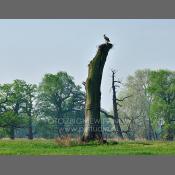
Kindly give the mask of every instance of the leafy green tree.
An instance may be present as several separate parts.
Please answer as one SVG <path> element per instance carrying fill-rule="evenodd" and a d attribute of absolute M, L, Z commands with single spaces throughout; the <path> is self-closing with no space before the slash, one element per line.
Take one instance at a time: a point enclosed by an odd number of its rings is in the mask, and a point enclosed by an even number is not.
<path fill-rule="evenodd" d="M 14 80 L 14 82 L 10 84 L 5 84 L 0 86 L 0 117 L 0 125 L 3 127 L 9 128 L 10 139 L 14 139 L 15 137 L 15 129 L 18 128 L 25 128 L 29 122 L 30 120 L 30 127 L 31 125 L 31 111 L 33 110 L 32 101 L 33 96 L 32 95 L 35 86 L 33 85 L 27 84 L 25 81 L 21 80 Z M 26 117 L 29 116 L 29 118 Z"/>
<path fill-rule="evenodd" d="M 37 94 L 37 86 L 32 84 L 26 84 L 25 87 L 25 105 L 24 109 L 23 109 L 26 114 L 27 114 L 28 118 L 28 137 L 29 139 L 33 139 L 33 125 L 32 127 L 33 122 L 33 118 L 35 114 L 34 102 L 35 102 Z"/>
<path fill-rule="evenodd" d="M 153 102 L 151 106 L 151 114 L 154 118 L 159 120 L 159 122 L 162 118 L 162 123 L 160 123 L 164 125 L 162 127 L 164 131 L 164 137 L 168 140 L 173 140 L 175 132 L 175 106 L 175 73 L 174 71 L 164 70 L 160 70 L 156 71 L 152 71 L 150 76 L 150 80 L 149 91 L 152 95 L 153 97 Z"/>
<path fill-rule="evenodd" d="M 146 69 L 147 70 L 140 70 L 136 71 L 134 75 L 128 77 L 124 87 L 120 92 L 118 98 L 122 98 L 126 96 L 130 96 L 131 94 L 131 97 L 124 101 L 120 103 L 119 114 L 120 119 L 122 128 L 123 128 L 123 132 L 126 133 L 129 139 L 134 139 L 137 137 L 149 139 L 149 140 L 155 138 L 155 135 L 153 130 L 152 121 L 150 114 L 150 106 L 152 102 L 152 98 L 148 91 L 150 70 Z"/>
<path fill-rule="evenodd" d="M 38 90 L 39 96 L 38 94 L 37 105 L 38 114 L 42 120 L 44 117 L 47 121 L 49 117 L 53 119 L 57 129 L 57 133 L 60 137 L 65 134 L 65 124 L 66 124 L 65 120 L 66 116 L 69 120 L 71 116 L 77 116 L 77 113 L 81 113 L 81 118 L 84 112 L 84 99 L 85 97 L 83 92 L 81 91 L 80 86 L 76 86 L 73 80 L 73 77 L 69 76 L 66 72 L 59 72 L 56 74 L 46 74 L 43 79 L 39 86 Z M 71 122 L 68 127 L 70 128 L 72 124 Z"/>
<path fill-rule="evenodd" d="M 22 91 L 19 90 L 23 89 L 21 87 L 23 86 L 24 82 L 17 80 L 15 80 L 13 84 L 6 84 L 1 86 L 1 99 L 5 99 L 6 102 L 4 103 L 3 108 L 4 110 L 1 116 L 1 124 L 2 122 L 3 126 L 7 126 L 8 125 L 10 129 L 10 138 L 13 139 L 15 138 L 15 126 L 16 128 L 19 123 L 21 121 L 17 119 L 20 109 L 21 104 L 22 106 L 23 100 Z"/>

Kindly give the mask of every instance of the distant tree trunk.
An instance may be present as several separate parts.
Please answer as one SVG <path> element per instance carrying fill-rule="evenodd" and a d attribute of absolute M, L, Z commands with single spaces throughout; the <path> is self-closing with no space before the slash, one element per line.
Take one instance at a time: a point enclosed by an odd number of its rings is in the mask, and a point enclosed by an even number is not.
<path fill-rule="evenodd" d="M 153 128 L 152 127 L 150 118 L 146 116 L 145 115 L 143 121 L 144 125 L 145 130 L 144 128 L 145 133 L 146 134 L 144 134 L 146 139 L 149 140 L 153 140 L 154 139 Z"/>
<path fill-rule="evenodd" d="M 10 139 L 14 140 L 15 138 L 15 130 L 14 126 L 11 126 L 10 129 Z"/>
<path fill-rule="evenodd" d="M 63 121 L 64 118 L 63 113 L 61 108 L 59 108 L 59 110 L 57 112 L 56 124 L 58 137 L 60 137 L 60 138 L 64 136 L 65 134 L 65 130 L 64 119 Z"/>
<path fill-rule="evenodd" d="M 168 129 L 168 134 L 166 138 L 167 141 L 173 141 L 174 138 L 172 130 Z"/>
<path fill-rule="evenodd" d="M 63 118 L 64 117 L 58 117 L 56 120 L 57 132 L 59 138 L 60 136 L 60 138 L 64 136 L 65 134 L 65 130 L 64 125 L 63 121 L 64 123 Z"/>
<path fill-rule="evenodd" d="M 15 128 L 17 127 L 12 124 L 10 128 L 10 137 L 13 141 L 15 138 Z M 14 115 L 18 116 L 20 107 L 18 101 L 13 109 L 14 111 Z"/>
<path fill-rule="evenodd" d="M 32 98 L 30 95 L 30 98 L 26 106 L 26 112 L 28 116 L 28 139 L 32 140 L 33 139 L 33 135 L 32 120 L 32 107 L 33 109 L 32 104 Z"/>
<path fill-rule="evenodd" d="M 148 140 L 155 140 L 154 134 L 151 122 L 150 117 L 148 121 L 149 122 L 148 125 Z"/>
<path fill-rule="evenodd" d="M 145 115 L 143 117 L 144 133 L 144 138 L 148 140 L 150 140 L 150 132 L 149 123 L 147 123 L 147 119 Z"/>
<path fill-rule="evenodd" d="M 173 141 L 174 137 L 174 129 L 171 125 L 170 123 L 169 126 L 167 130 L 166 140 L 169 141 Z"/>
<path fill-rule="evenodd" d="M 115 73 L 116 72 L 112 71 L 112 83 L 113 97 L 113 105 L 114 119 L 114 123 L 117 134 L 122 140 L 123 138 L 123 136 L 119 121 L 118 108 L 117 100 L 116 95 L 115 79 Z"/>
<path fill-rule="evenodd" d="M 109 50 L 111 49 L 113 45 L 109 43 L 107 43 L 99 46 L 97 53 L 93 60 L 89 63 L 88 77 L 86 81 L 86 98 L 85 117 L 85 124 L 84 131 L 82 139 L 84 141 L 96 140 L 103 141 L 102 129 L 101 124 L 100 114 L 101 98 L 101 90 L 100 92 L 101 86 L 101 82 L 102 78 L 103 70 L 106 60 Z"/>
<path fill-rule="evenodd" d="M 64 118 L 62 114 L 61 115 L 59 123 L 59 137 L 63 137 L 66 136 L 66 130 L 64 122 Z"/>
<path fill-rule="evenodd" d="M 32 121 L 32 116 L 30 112 L 29 117 L 29 121 L 28 134 L 28 139 L 32 140 L 33 138 L 33 134 Z"/>

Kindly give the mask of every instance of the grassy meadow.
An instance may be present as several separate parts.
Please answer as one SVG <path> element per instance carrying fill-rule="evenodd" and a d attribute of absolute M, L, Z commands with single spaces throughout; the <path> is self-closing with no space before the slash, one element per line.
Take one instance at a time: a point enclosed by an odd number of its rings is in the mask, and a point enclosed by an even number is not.
<path fill-rule="evenodd" d="M 35 156 L 42 155 L 105 155 L 103 156 L 108 155 L 112 156 L 117 155 L 175 155 L 175 142 L 152 141 L 126 141 L 112 142 L 112 141 L 106 144 L 100 144 L 93 142 L 87 144 L 79 143 L 72 143 L 71 145 L 65 146 L 67 145 L 62 145 L 54 140 L 47 140 L 39 139 L 33 140 L 21 139 L 17 139 L 15 140 L 0 140 L 0 155 L 31 155 Z"/>

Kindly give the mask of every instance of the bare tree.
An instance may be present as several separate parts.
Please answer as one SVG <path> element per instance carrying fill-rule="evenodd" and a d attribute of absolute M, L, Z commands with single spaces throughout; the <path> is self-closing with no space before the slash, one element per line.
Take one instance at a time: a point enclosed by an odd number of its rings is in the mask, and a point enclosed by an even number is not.
<path fill-rule="evenodd" d="M 118 106 L 120 106 L 120 103 L 118 102 L 121 102 L 130 97 L 130 96 L 123 97 L 122 99 L 118 99 L 116 96 L 116 88 L 121 86 L 119 86 L 121 83 L 122 82 L 118 80 L 117 81 L 115 76 L 116 72 L 115 70 L 111 70 L 112 72 L 112 83 L 113 99 L 113 109 L 114 117 L 113 115 L 114 119 L 114 123 L 117 134 L 122 140 L 123 138 L 123 132 L 125 131 L 122 131 L 120 124 L 119 116 L 118 111 Z"/>

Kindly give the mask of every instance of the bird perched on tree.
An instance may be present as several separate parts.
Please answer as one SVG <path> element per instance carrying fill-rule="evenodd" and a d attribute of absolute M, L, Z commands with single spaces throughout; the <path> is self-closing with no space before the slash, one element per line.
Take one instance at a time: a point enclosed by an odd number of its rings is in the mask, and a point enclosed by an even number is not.
<path fill-rule="evenodd" d="M 106 42 L 107 43 L 111 42 L 110 41 L 108 37 L 104 34 L 104 38 Z"/>
<path fill-rule="evenodd" d="M 81 83 L 85 86 L 86 86 L 86 82 L 84 81 Z"/>

